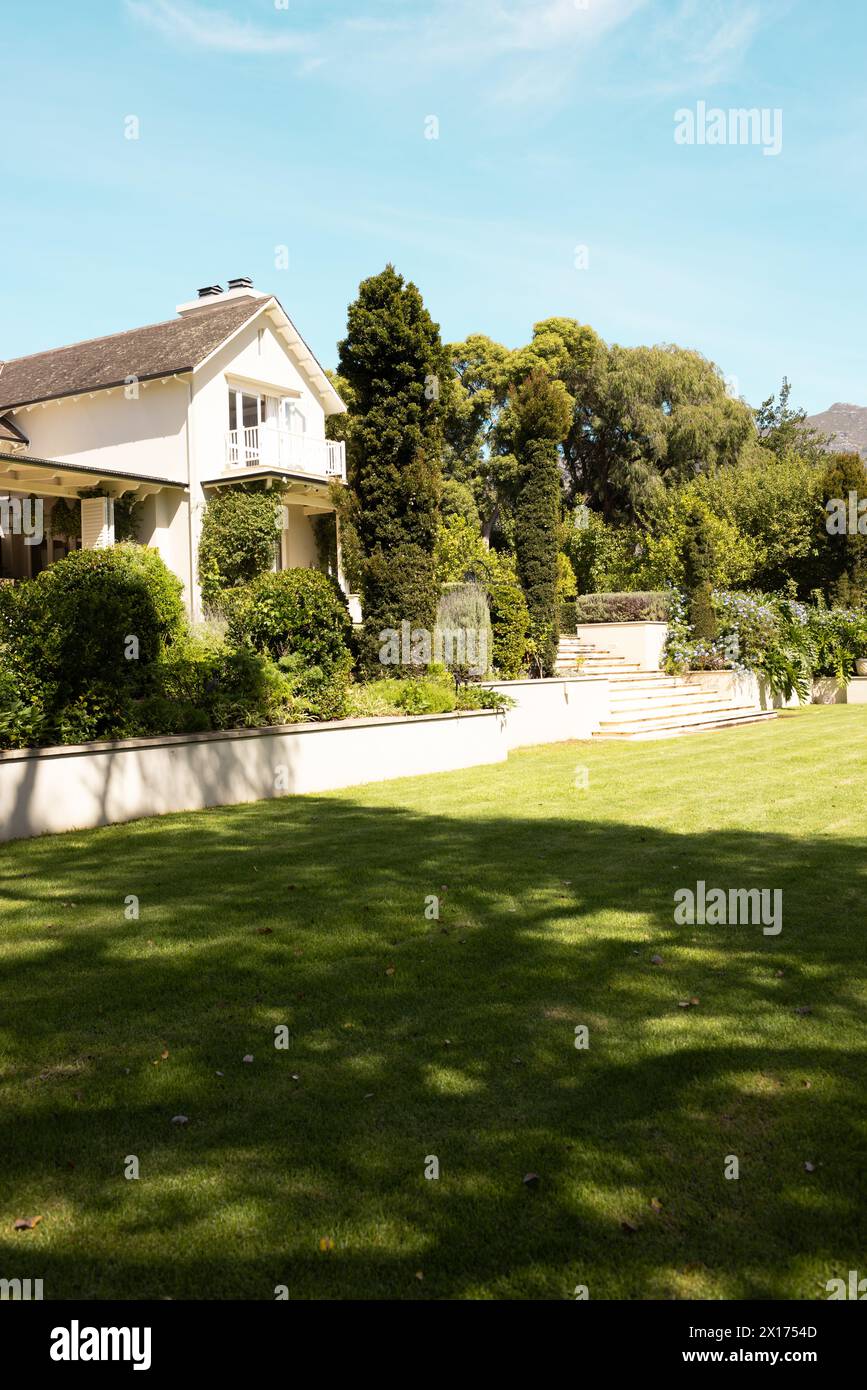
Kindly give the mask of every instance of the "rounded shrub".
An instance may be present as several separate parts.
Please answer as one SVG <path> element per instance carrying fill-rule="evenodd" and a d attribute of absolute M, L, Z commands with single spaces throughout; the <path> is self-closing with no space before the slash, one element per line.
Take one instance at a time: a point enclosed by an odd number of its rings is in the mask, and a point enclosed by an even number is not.
<path fill-rule="evenodd" d="M 291 569 L 261 575 L 239 592 L 231 606 L 228 621 L 228 637 L 240 646 L 246 645 L 272 658 L 293 680 L 294 689 L 313 717 L 324 719 L 341 717 L 345 709 L 346 685 L 353 661 L 350 649 L 352 625 L 345 599 L 333 581 L 317 569 Z"/>
<path fill-rule="evenodd" d="M 18 587 L 13 608 L 5 615 L 10 628 L 7 643 L 11 661 L 27 683 L 40 689 L 48 717 L 63 725 L 63 710 L 68 706 L 73 724 L 91 737 L 114 736 L 122 725 L 125 700 L 145 687 L 150 669 L 185 628 L 181 581 L 169 571 L 156 551 L 129 543 L 108 548 L 73 552 Z"/>
<path fill-rule="evenodd" d="M 238 645 L 246 643 L 276 659 L 293 654 L 301 655 L 313 666 L 344 659 L 348 651 L 352 625 L 345 599 L 332 581 L 319 570 L 294 568 L 260 575 L 244 588 L 233 603 L 228 622 L 228 634 Z"/>

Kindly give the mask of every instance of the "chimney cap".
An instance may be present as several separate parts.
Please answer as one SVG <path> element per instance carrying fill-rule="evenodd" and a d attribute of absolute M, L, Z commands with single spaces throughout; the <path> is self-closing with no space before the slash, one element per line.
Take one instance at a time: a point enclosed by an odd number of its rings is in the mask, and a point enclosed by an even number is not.
<path fill-rule="evenodd" d="M 222 293 L 222 286 L 218 284 L 198 288 L 198 298 L 204 298 L 213 297 Z"/>
<path fill-rule="evenodd" d="M 242 289 L 240 288 L 253 289 L 253 281 L 251 277 L 247 276 L 242 276 L 229 279 L 228 284 L 229 290 Z"/>

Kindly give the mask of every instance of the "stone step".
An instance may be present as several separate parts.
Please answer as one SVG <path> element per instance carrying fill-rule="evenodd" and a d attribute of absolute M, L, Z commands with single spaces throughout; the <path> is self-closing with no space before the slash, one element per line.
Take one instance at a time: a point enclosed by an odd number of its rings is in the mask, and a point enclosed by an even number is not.
<path fill-rule="evenodd" d="M 559 663 L 567 662 L 571 664 L 580 665 L 590 668 L 597 669 L 601 667 L 617 671 L 639 671 L 643 668 L 636 662 L 627 662 L 623 659 L 607 657 L 577 657 L 562 656 L 557 658 Z"/>
<path fill-rule="evenodd" d="M 690 716 L 702 713 L 717 713 L 732 709 L 731 704 L 721 699 L 691 700 L 680 700 L 674 697 L 658 700 L 649 700 L 611 703 L 611 717 L 617 722 L 630 721 L 637 718 L 676 718 L 682 715 Z"/>
<path fill-rule="evenodd" d="M 593 737 L 601 739 L 642 740 L 674 736 L 682 733 L 707 731 L 760 722 L 775 718 L 776 711 L 762 711 L 752 706 L 729 706 L 714 712 L 702 712 L 665 717 L 651 717 L 604 721 Z"/>

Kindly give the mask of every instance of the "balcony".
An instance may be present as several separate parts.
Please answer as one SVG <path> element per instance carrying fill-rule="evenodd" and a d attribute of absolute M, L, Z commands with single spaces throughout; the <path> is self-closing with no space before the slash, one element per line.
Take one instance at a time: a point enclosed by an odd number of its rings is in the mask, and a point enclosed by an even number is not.
<path fill-rule="evenodd" d="M 258 467 L 273 468 L 324 479 L 338 478 L 346 482 L 345 444 L 341 441 L 315 439 L 301 433 L 295 433 L 275 425 L 264 424 L 227 432 L 226 463 L 228 468 Z"/>

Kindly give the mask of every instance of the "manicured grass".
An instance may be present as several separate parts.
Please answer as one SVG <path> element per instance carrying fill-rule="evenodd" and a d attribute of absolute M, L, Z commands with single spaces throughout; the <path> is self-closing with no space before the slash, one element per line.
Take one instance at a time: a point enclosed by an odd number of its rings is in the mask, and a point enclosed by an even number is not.
<path fill-rule="evenodd" d="M 271 1298 L 282 1283 L 293 1298 L 570 1298 L 579 1283 L 595 1298 L 824 1298 L 826 1280 L 865 1266 L 865 865 L 867 709 L 811 709 L 764 726 L 643 745 L 562 745 L 515 754 L 505 766 L 159 820 L 0 847 L 2 926 L 0 1276 L 43 1277 L 46 1298 Z M 702 879 L 712 886 L 783 889 L 783 933 L 773 938 L 754 926 L 675 927 L 673 893 Z M 13 1233 L 16 1217 L 43 1216 L 35 1231 Z M 426 896 L 441 896 L 440 921 L 425 919 Z M 124 898 L 140 898 L 140 920 L 124 919 Z M 139 1181 L 123 1178 L 127 1155 L 140 1159 Z M 573 1046 L 578 1024 L 590 1027 L 589 1050 Z M 440 1180 L 424 1179 L 427 1155 L 439 1158 Z M 274 1048 L 274 1027 L 287 1025 L 289 1049 Z M 739 1180 L 723 1177 L 728 1154 L 740 1160 Z"/>

